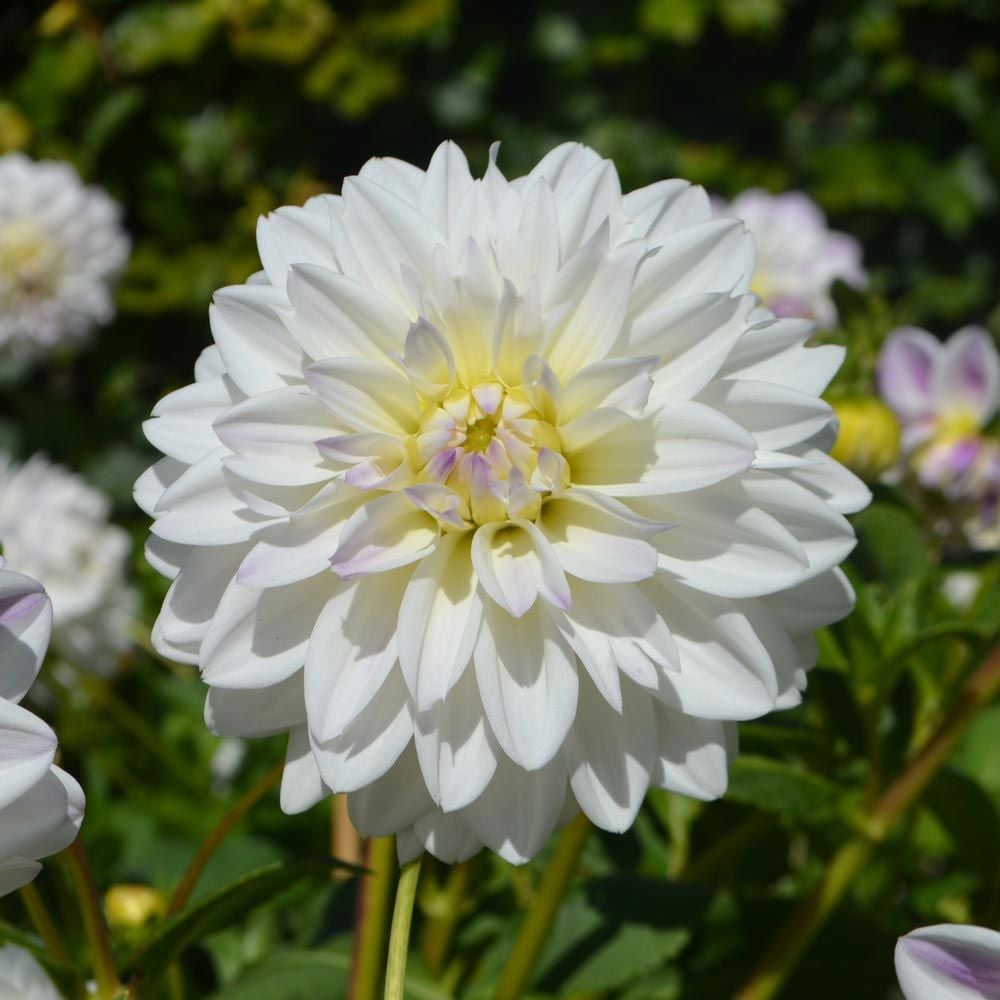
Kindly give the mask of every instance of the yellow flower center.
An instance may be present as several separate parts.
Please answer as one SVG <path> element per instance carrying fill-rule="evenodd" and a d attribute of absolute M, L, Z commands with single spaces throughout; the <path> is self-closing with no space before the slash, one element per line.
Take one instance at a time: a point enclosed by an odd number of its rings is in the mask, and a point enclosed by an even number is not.
<path fill-rule="evenodd" d="M 415 462 L 419 481 L 443 484 L 457 493 L 464 503 L 462 517 L 473 525 L 515 518 L 533 519 L 538 516 L 543 499 L 553 492 L 567 488 L 570 469 L 559 451 L 559 436 L 555 428 L 541 417 L 520 388 L 510 388 L 492 380 L 467 388 L 462 386 L 442 401 L 425 409 L 415 441 Z"/>

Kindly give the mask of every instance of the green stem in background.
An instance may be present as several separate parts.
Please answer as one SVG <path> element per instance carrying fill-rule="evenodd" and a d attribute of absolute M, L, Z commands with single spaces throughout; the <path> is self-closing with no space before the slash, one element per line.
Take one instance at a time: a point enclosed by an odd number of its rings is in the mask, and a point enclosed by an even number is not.
<path fill-rule="evenodd" d="M 817 887 L 804 899 L 774 940 L 760 964 L 734 1000 L 770 1000 L 777 995 L 810 943 L 843 898 L 871 856 L 877 844 L 885 839 L 916 802 L 953 750 L 958 740 L 977 713 L 989 704 L 1000 690 L 1000 649 L 998 645 L 985 662 L 970 678 L 947 714 L 904 771 L 877 801 L 863 821 L 863 834 L 851 840 L 835 853 Z"/>
<path fill-rule="evenodd" d="M 67 963 L 71 961 L 69 954 L 63 944 L 55 925 L 41 896 L 34 884 L 28 884 L 19 890 L 22 901 L 27 911 L 32 923 L 52 957 Z"/>
<path fill-rule="evenodd" d="M 283 772 L 284 761 L 280 761 L 234 804 L 202 842 L 195 855 L 182 876 L 171 898 L 167 912 L 168 917 L 174 916 L 183 910 L 207 864 L 223 840 L 231 831 L 279 780 Z"/>
<path fill-rule="evenodd" d="M 425 879 L 426 893 L 422 887 L 420 902 L 422 912 L 426 918 L 422 939 L 424 957 L 430 974 L 438 979 L 443 974 L 447 957 L 458 921 L 462 913 L 463 900 L 470 877 L 471 863 L 467 861 L 450 867 L 444 887 L 430 886 Z"/>
<path fill-rule="evenodd" d="M 348 990 L 349 1000 L 376 1000 L 384 966 L 385 946 L 389 901 L 396 861 L 394 837 L 371 838 L 368 842 L 366 856 L 369 873 L 360 877 L 358 885 L 358 897 L 355 924 L 355 943 Z"/>
<path fill-rule="evenodd" d="M 64 853 L 73 883 L 94 968 L 97 1000 L 113 1000 L 122 989 L 113 957 L 107 925 L 101 907 L 97 889 L 89 861 L 81 841 L 77 839 Z"/>
<path fill-rule="evenodd" d="M 398 883 L 392 921 L 386 970 L 384 1000 L 403 1000 L 411 924 L 422 859 L 422 854 L 403 867 Z"/>
<path fill-rule="evenodd" d="M 561 833 L 552 858 L 525 918 L 512 951 L 503 970 L 496 994 L 496 1000 L 517 1000 L 525 994 L 564 897 L 575 871 L 591 828 L 590 823 L 581 813 Z"/>
<path fill-rule="evenodd" d="M 679 875 L 685 881 L 705 881 L 720 868 L 739 858 L 747 848 L 773 829 L 775 819 L 770 813 L 758 812 L 736 826 L 705 850 L 692 859 Z"/>

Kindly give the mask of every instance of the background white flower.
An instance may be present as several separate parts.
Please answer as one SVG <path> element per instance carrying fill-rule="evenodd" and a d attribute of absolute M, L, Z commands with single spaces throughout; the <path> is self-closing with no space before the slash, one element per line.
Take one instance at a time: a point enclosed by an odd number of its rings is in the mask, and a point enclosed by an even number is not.
<path fill-rule="evenodd" d="M 1000 997 L 1000 933 L 982 927 L 948 924 L 943 924 L 917 929 L 900 938 L 895 951 L 895 965 L 900 986 L 906 1000 L 977 1000 Z"/>
<path fill-rule="evenodd" d="M 39 963 L 27 949 L 14 945 L 6 945 L 0 948 L 0 1000 L 62 1000 L 62 995 Z"/>
<path fill-rule="evenodd" d="M 0 558 L 0 777 L 0 896 L 10 892 L 32 880 L 41 868 L 37 860 L 66 848 L 75 837 L 81 821 L 84 805 L 83 793 L 75 780 L 53 764 L 58 742 L 50 727 L 18 704 L 33 683 L 46 650 L 51 627 L 51 605 L 42 587 L 34 580 L 6 569 Z"/>
<path fill-rule="evenodd" d="M 0 156 L 0 351 L 30 357 L 81 341 L 97 325 L 108 322 L 115 313 L 110 285 L 118 275 L 128 257 L 130 242 L 120 223 L 121 210 L 101 188 L 85 186 L 70 163 L 31 160 L 18 152 Z"/>
<path fill-rule="evenodd" d="M 716 215 L 736 217 L 744 221 L 755 239 L 757 248 L 757 268 L 751 288 L 776 315 L 809 317 L 828 328 L 836 322 L 837 313 L 829 291 L 838 278 L 851 286 L 862 287 L 867 283 L 867 276 L 861 265 L 861 245 L 848 234 L 829 230 L 825 215 L 817 204 L 804 193 L 795 191 L 773 195 L 762 189 L 753 188 L 743 192 L 730 203 L 717 202 Z"/>
<path fill-rule="evenodd" d="M 54 612 L 54 648 L 78 667 L 105 675 L 114 669 L 118 655 L 128 647 L 127 628 L 136 616 L 138 597 L 126 582 L 126 566 L 131 543 L 126 530 L 109 522 L 111 501 L 75 474 L 38 454 L 20 465 L 0 453 L 0 547 L 11 568 L 41 580 L 52 600 Z"/>
<path fill-rule="evenodd" d="M 372 160 L 342 190 L 261 219 L 257 239 L 264 270 L 245 285 L 218 292 L 210 315 L 215 342 L 196 364 L 194 383 L 159 402 L 146 434 L 167 456 L 137 483 L 137 500 L 155 519 L 147 555 L 173 582 L 153 633 L 162 654 L 200 666 L 210 688 L 206 719 L 223 736 L 291 733 L 281 801 L 288 812 L 307 808 L 330 791 L 347 792 L 352 820 L 364 835 L 398 834 L 403 857 L 425 848 L 446 861 L 467 857 L 485 844 L 515 863 L 534 856 L 554 828 L 582 808 L 598 827 L 620 831 L 630 826 L 650 784 L 706 799 L 723 794 L 738 721 L 797 703 L 815 653 L 811 630 L 847 613 L 854 595 L 837 566 L 855 543 L 844 514 L 867 503 L 866 487 L 825 454 L 833 439 L 830 408 L 817 397 L 842 361 L 841 348 L 803 346 L 814 327 L 804 320 L 777 320 L 749 294 L 754 243 L 738 220 L 713 219 L 705 192 L 674 179 L 622 196 L 614 165 L 578 144 L 557 147 L 526 177 L 507 182 L 492 157 L 483 180 L 474 180 L 460 150 L 446 142 L 425 171 L 397 160 Z"/>

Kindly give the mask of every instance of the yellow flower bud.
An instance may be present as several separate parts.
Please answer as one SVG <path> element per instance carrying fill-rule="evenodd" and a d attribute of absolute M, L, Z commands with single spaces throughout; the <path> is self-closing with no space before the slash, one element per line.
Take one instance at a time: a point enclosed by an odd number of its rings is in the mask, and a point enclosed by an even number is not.
<path fill-rule="evenodd" d="M 874 398 L 862 397 L 837 401 L 832 404 L 839 422 L 839 433 L 830 455 L 866 480 L 873 480 L 892 466 L 900 456 L 900 426 L 894 413 L 885 405 Z"/>
<path fill-rule="evenodd" d="M 12 103 L 0 100 L 0 154 L 25 149 L 28 145 L 32 136 L 32 124 Z"/>
<path fill-rule="evenodd" d="M 138 884 L 118 884 L 111 887 L 105 895 L 104 904 L 105 913 L 110 927 L 114 929 L 132 929 L 142 927 L 155 917 L 163 915 L 166 910 L 166 900 L 162 893 L 150 886 Z"/>

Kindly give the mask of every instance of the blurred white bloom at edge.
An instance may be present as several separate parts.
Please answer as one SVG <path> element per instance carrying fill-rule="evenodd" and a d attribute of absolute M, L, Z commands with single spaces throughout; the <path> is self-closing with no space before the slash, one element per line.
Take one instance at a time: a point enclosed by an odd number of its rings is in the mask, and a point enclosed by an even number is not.
<path fill-rule="evenodd" d="M 51 626 L 51 605 L 42 587 L 36 581 L 7 569 L 0 558 L 0 772 L 4 777 L 0 789 L 0 896 L 10 892 L 32 880 L 40 869 L 39 859 L 61 851 L 74 840 L 82 818 L 85 797 L 75 780 L 53 764 L 58 742 L 50 727 L 19 705 L 37 675 L 49 638 Z"/>
<path fill-rule="evenodd" d="M 898 940 L 895 952 L 895 965 L 900 987 L 906 1000 L 977 1000 L 1000 997 L 1000 935 L 997 931 L 975 926 L 943 924 L 914 930 Z"/>
<path fill-rule="evenodd" d="M 614 165 L 579 144 L 559 146 L 524 177 L 508 182 L 492 157 L 483 179 L 474 179 L 459 148 L 445 142 L 424 170 L 394 159 L 371 160 L 334 195 L 261 218 L 257 236 L 264 272 L 216 294 L 210 317 L 215 344 L 197 361 L 194 383 L 159 402 L 145 433 L 166 456 L 137 483 L 136 500 L 154 519 L 147 557 L 173 580 L 152 637 L 162 655 L 199 666 L 208 685 L 207 722 L 221 736 L 290 735 L 281 799 L 286 812 L 302 811 L 332 792 L 347 793 L 352 822 L 363 835 L 395 834 L 402 858 L 426 849 L 446 862 L 468 857 L 485 845 L 517 864 L 537 854 L 552 831 L 581 810 L 604 830 L 627 830 L 651 785 L 710 800 L 724 793 L 738 722 L 798 703 L 816 653 L 812 631 L 850 611 L 854 595 L 838 567 L 856 541 L 844 513 L 861 509 L 871 496 L 859 480 L 825 454 L 833 442 L 832 411 L 819 397 L 843 359 L 839 347 L 804 348 L 812 323 L 775 317 L 747 293 L 754 268 L 753 241 L 737 219 L 713 219 L 705 192 L 677 179 L 622 195 Z"/>
<path fill-rule="evenodd" d="M 110 500 L 74 473 L 38 454 L 20 465 L 0 453 L 0 547 L 11 568 L 40 580 L 52 600 L 54 615 L 53 645 L 59 653 L 81 669 L 106 675 L 114 670 L 118 655 L 129 646 L 127 630 L 137 611 L 138 594 L 127 585 L 125 573 L 131 543 L 126 530 L 109 522 Z"/>
<path fill-rule="evenodd" d="M 794 191 L 773 195 L 762 189 L 754 188 L 743 192 L 728 204 L 720 199 L 713 200 L 716 214 L 741 219 L 753 235 L 757 250 L 757 267 L 750 287 L 777 316 L 800 316 L 814 319 L 823 327 L 832 327 L 838 316 L 829 291 L 836 279 L 858 288 L 867 285 L 867 276 L 861 265 L 861 244 L 850 235 L 829 229 L 825 215 L 816 203 L 802 192 Z"/>
<path fill-rule="evenodd" d="M 0 947 L 0 1000 L 62 1000 L 62 995 L 39 963 L 26 948 L 10 944 Z"/>
<path fill-rule="evenodd" d="M 84 340 L 97 325 L 106 323 L 115 315 L 111 287 L 126 262 L 131 244 L 120 223 L 120 208 L 101 188 L 85 187 L 73 166 L 65 162 L 33 161 L 18 152 L 0 156 L 0 352 L 31 358 Z"/>

